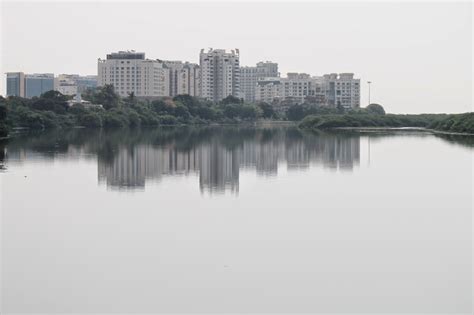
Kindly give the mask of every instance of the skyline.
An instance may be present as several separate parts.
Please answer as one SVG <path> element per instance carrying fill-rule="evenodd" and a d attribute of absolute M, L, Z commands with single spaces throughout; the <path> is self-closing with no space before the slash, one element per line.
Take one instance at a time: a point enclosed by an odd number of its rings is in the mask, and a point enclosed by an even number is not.
<path fill-rule="evenodd" d="M 352 72 L 361 78 L 361 107 L 367 105 L 368 92 L 367 81 L 371 81 L 371 101 L 382 104 L 389 112 L 398 113 L 443 112 L 464 112 L 472 110 L 472 6 L 469 2 L 452 4 L 448 3 L 380 3 L 329 4 L 325 3 L 241 3 L 140 3 L 131 7 L 126 3 L 103 2 L 99 3 L 31 3 L 4 1 L 2 5 L 2 53 L 0 94 L 5 95 L 5 72 L 20 71 L 31 73 L 51 72 L 56 73 L 97 74 L 97 60 L 112 51 L 127 50 L 144 51 L 149 59 L 182 60 L 199 64 L 199 51 L 203 48 L 240 48 L 242 67 L 268 60 L 278 63 L 282 77 L 288 72 L 304 72 L 315 76 L 335 72 Z M 228 11 L 238 19 L 238 23 L 228 23 Z M 370 10 L 370 22 L 363 20 L 360 14 Z M 45 28 L 52 33 L 48 37 L 40 36 Z M 56 48 L 58 37 L 64 49 Z M 103 14 L 113 5 L 114 13 Z M 27 23 L 17 23 L 19 16 Z M 165 9 L 167 14 L 155 15 Z M 129 23 L 114 23 L 126 19 Z M 45 26 L 32 28 L 32 24 Z M 404 21 L 404 25 L 393 21 Z M 377 46 L 366 46 L 375 42 Z"/>

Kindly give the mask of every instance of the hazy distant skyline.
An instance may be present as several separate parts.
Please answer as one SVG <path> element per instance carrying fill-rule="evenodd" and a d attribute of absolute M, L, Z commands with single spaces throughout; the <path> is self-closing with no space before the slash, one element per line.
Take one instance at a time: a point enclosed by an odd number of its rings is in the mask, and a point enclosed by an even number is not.
<path fill-rule="evenodd" d="M 33 2 L 3 1 L 1 5 L 1 68 L 0 95 L 5 93 L 5 72 L 20 71 L 27 73 L 51 72 L 57 74 L 64 73 L 97 74 L 97 59 L 113 51 L 130 50 L 143 51 L 149 59 L 181 60 L 198 63 L 200 48 L 240 48 L 241 66 L 250 66 L 265 60 L 278 62 L 282 77 L 288 72 L 304 72 L 314 75 L 336 72 L 353 72 L 362 82 L 361 106 L 367 105 L 367 80 L 372 81 L 371 101 L 382 104 L 388 112 L 403 113 L 442 112 L 464 112 L 472 110 L 472 4 L 468 2 L 448 3 L 383 3 L 367 2 L 363 3 L 287 2 L 236 3 L 134 2 Z"/>

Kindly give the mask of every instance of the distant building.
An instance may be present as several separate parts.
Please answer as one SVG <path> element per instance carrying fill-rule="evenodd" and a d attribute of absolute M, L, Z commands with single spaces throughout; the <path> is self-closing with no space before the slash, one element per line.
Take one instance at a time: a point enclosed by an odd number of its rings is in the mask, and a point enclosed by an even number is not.
<path fill-rule="evenodd" d="M 145 59 L 145 53 L 132 51 L 118 51 L 120 52 L 108 54 L 105 60 L 98 59 L 98 86 L 109 84 L 113 85 L 116 91 L 120 96 L 125 97 L 133 92 L 137 96 L 169 96 L 169 69 L 165 68 L 162 61 Z"/>
<path fill-rule="evenodd" d="M 77 85 L 74 79 L 73 75 L 60 74 L 59 76 L 54 79 L 54 89 L 62 94 L 67 95 L 74 95 L 78 94 L 78 90 Z"/>
<path fill-rule="evenodd" d="M 246 66 L 240 68 L 240 77 L 241 81 L 240 83 L 241 91 L 241 95 L 245 102 L 255 102 L 255 93 L 257 82 L 257 67 L 250 67 Z"/>
<path fill-rule="evenodd" d="M 241 98 L 240 89 L 240 79 L 239 50 L 237 49 L 227 52 L 223 49 L 209 49 L 206 53 L 203 48 L 200 53 L 201 83 L 201 95 L 202 97 L 212 101 L 217 102 L 230 95 Z"/>
<path fill-rule="evenodd" d="M 256 98 L 255 92 L 256 94 L 257 81 L 263 78 L 272 77 L 279 77 L 278 66 L 279 64 L 267 61 L 265 62 L 259 62 L 256 66 L 252 67 L 240 67 L 240 80 L 241 94 L 243 99 L 247 102 L 255 102 Z"/>
<path fill-rule="evenodd" d="M 92 109 L 92 108 L 97 109 L 103 109 L 103 106 L 100 104 L 94 104 L 89 101 L 86 101 L 81 98 L 81 94 L 79 93 L 75 95 L 75 98 L 67 101 L 69 107 L 71 107 L 75 105 L 81 105 L 85 108 Z"/>
<path fill-rule="evenodd" d="M 193 63 L 178 61 L 168 61 L 164 60 L 163 63 L 165 67 L 169 69 L 169 86 L 170 96 L 175 97 L 173 96 L 187 94 L 193 96 L 200 96 L 200 92 L 201 88 L 200 83 L 200 69 L 199 65 Z"/>
<path fill-rule="evenodd" d="M 23 72 L 9 72 L 5 75 L 7 76 L 6 82 L 7 86 L 6 95 L 8 96 L 12 96 L 25 97 L 25 76 Z"/>
<path fill-rule="evenodd" d="M 281 83 L 280 98 L 290 98 L 294 99 L 298 103 L 303 103 L 308 95 L 310 95 L 310 91 L 312 87 L 312 80 L 310 75 L 305 73 L 288 73 L 286 78 L 282 78 Z"/>
<path fill-rule="evenodd" d="M 50 73 L 43 74 L 25 74 L 25 97 L 30 98 L 39 96 L 44 93 L 49 91 L 54 90 L 54 74 Z"/>
<path fill-rule="evenodd" d="M 90 88 L 96 88 L 98 85 L 98 79 L 97 75 L 88 75 L 84 76 L 78 76 L 76 79 L 76 83 L 78 88 L 78 92 L 81 93 Z"/>
<path fill-rule="evenodd" d="M 277 77 L 271 77 L 267 78 L 263 78 L 257 81 L 255 92 L 255 101 L 260 102 L 264 102 L 270 104 L 275 100 L 281 97 L 281 78 Z"/>
<path fill-rule="evenodd" d="M 40 74 L 25 74 L 22 72 L 8 72 L 7 75 L 7 96 L 15 96 L 24 97 L 28 98 L 37 97 L 44 93 L 54 89 L 54 74 L 50 73 Z"/>
<path fill-rule="evenodd" d="M 263 78 L 258 81 L 254 100 L 269 103 L 284 103 L 285 105 L 308 103 L 319 106 L 337 107 L 341 106 L 347 109 L 360 107 L 360 79 L 354 79 L 353 73 L 329 74 L 318 77 L 303 73 L 288 73 L 286 78 Z"/>
<path fill-rule="evenodd" d="M 75 74 L 60 74 L 55 78 L 54 83 L 54 89 L 65 95 L 74 95 L 83 93 L 87 88 L 93 88 L 97 87 L 97 76 L 90 75 L 88 76 L 82 76 Z"/>
<path fill-rule="evenodd" d="M 360 108 L 360 79 L 354 79 L 354 73 L 340 73 L 339 75 L 335 73 L 323 75 L 323 84 L 327 102 L 328 106 L 335 107 L 341 106 L 345 108 Z"/>

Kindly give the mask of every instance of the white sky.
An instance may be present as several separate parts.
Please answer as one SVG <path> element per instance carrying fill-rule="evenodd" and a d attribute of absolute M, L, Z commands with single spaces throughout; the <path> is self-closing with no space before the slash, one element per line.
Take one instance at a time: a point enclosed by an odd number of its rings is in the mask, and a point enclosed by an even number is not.
<path fill-rule="evenodd" d="M 97 58 L 104 58 L 108 52 L 131 49 L 145 52 L 147 57 L 198 62 L 200 48 L 240 48 L 241 65 L 252 65 L 261 60 L 277 61 L 282 75 L 288 72 L 305 72 L 316 75 L 333 72 L 354 72 L 362 81 L 362 106 L 367 104 L 367 79 L 372 81 L 371 101 L 381 103 L 389 112 L 404 113 L 441 112 L 461 112 L 472 111 L 472 6 L 470 2 L 413 3 L 403 2 L 347 2 L 343 3 L 307 2 L 191 2 L 95 2 L 35 2 L 1 1 L 1 68 L 0 95 L 5 93 L 5 72 L 13 71 L 93 74 L 97 74 Z"/>

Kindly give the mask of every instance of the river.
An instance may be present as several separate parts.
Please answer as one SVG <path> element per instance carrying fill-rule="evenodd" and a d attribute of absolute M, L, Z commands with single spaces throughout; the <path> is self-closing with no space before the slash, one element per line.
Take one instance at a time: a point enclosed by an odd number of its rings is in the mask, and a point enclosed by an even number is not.
<path fill-rule="evenodd" d="M 1 224 L 1 312 L 6 313 L 258 313 L 470 313 L 472 305 L 472 198 L 473 138 L 445 136 L 416 131 L 351 132 L 347 131 L 319 133 L 304 132 L 292 126 L 238 127 L 215 126 L 105 131 L 83 129 L 22 134 L 0 144 Z"/>

